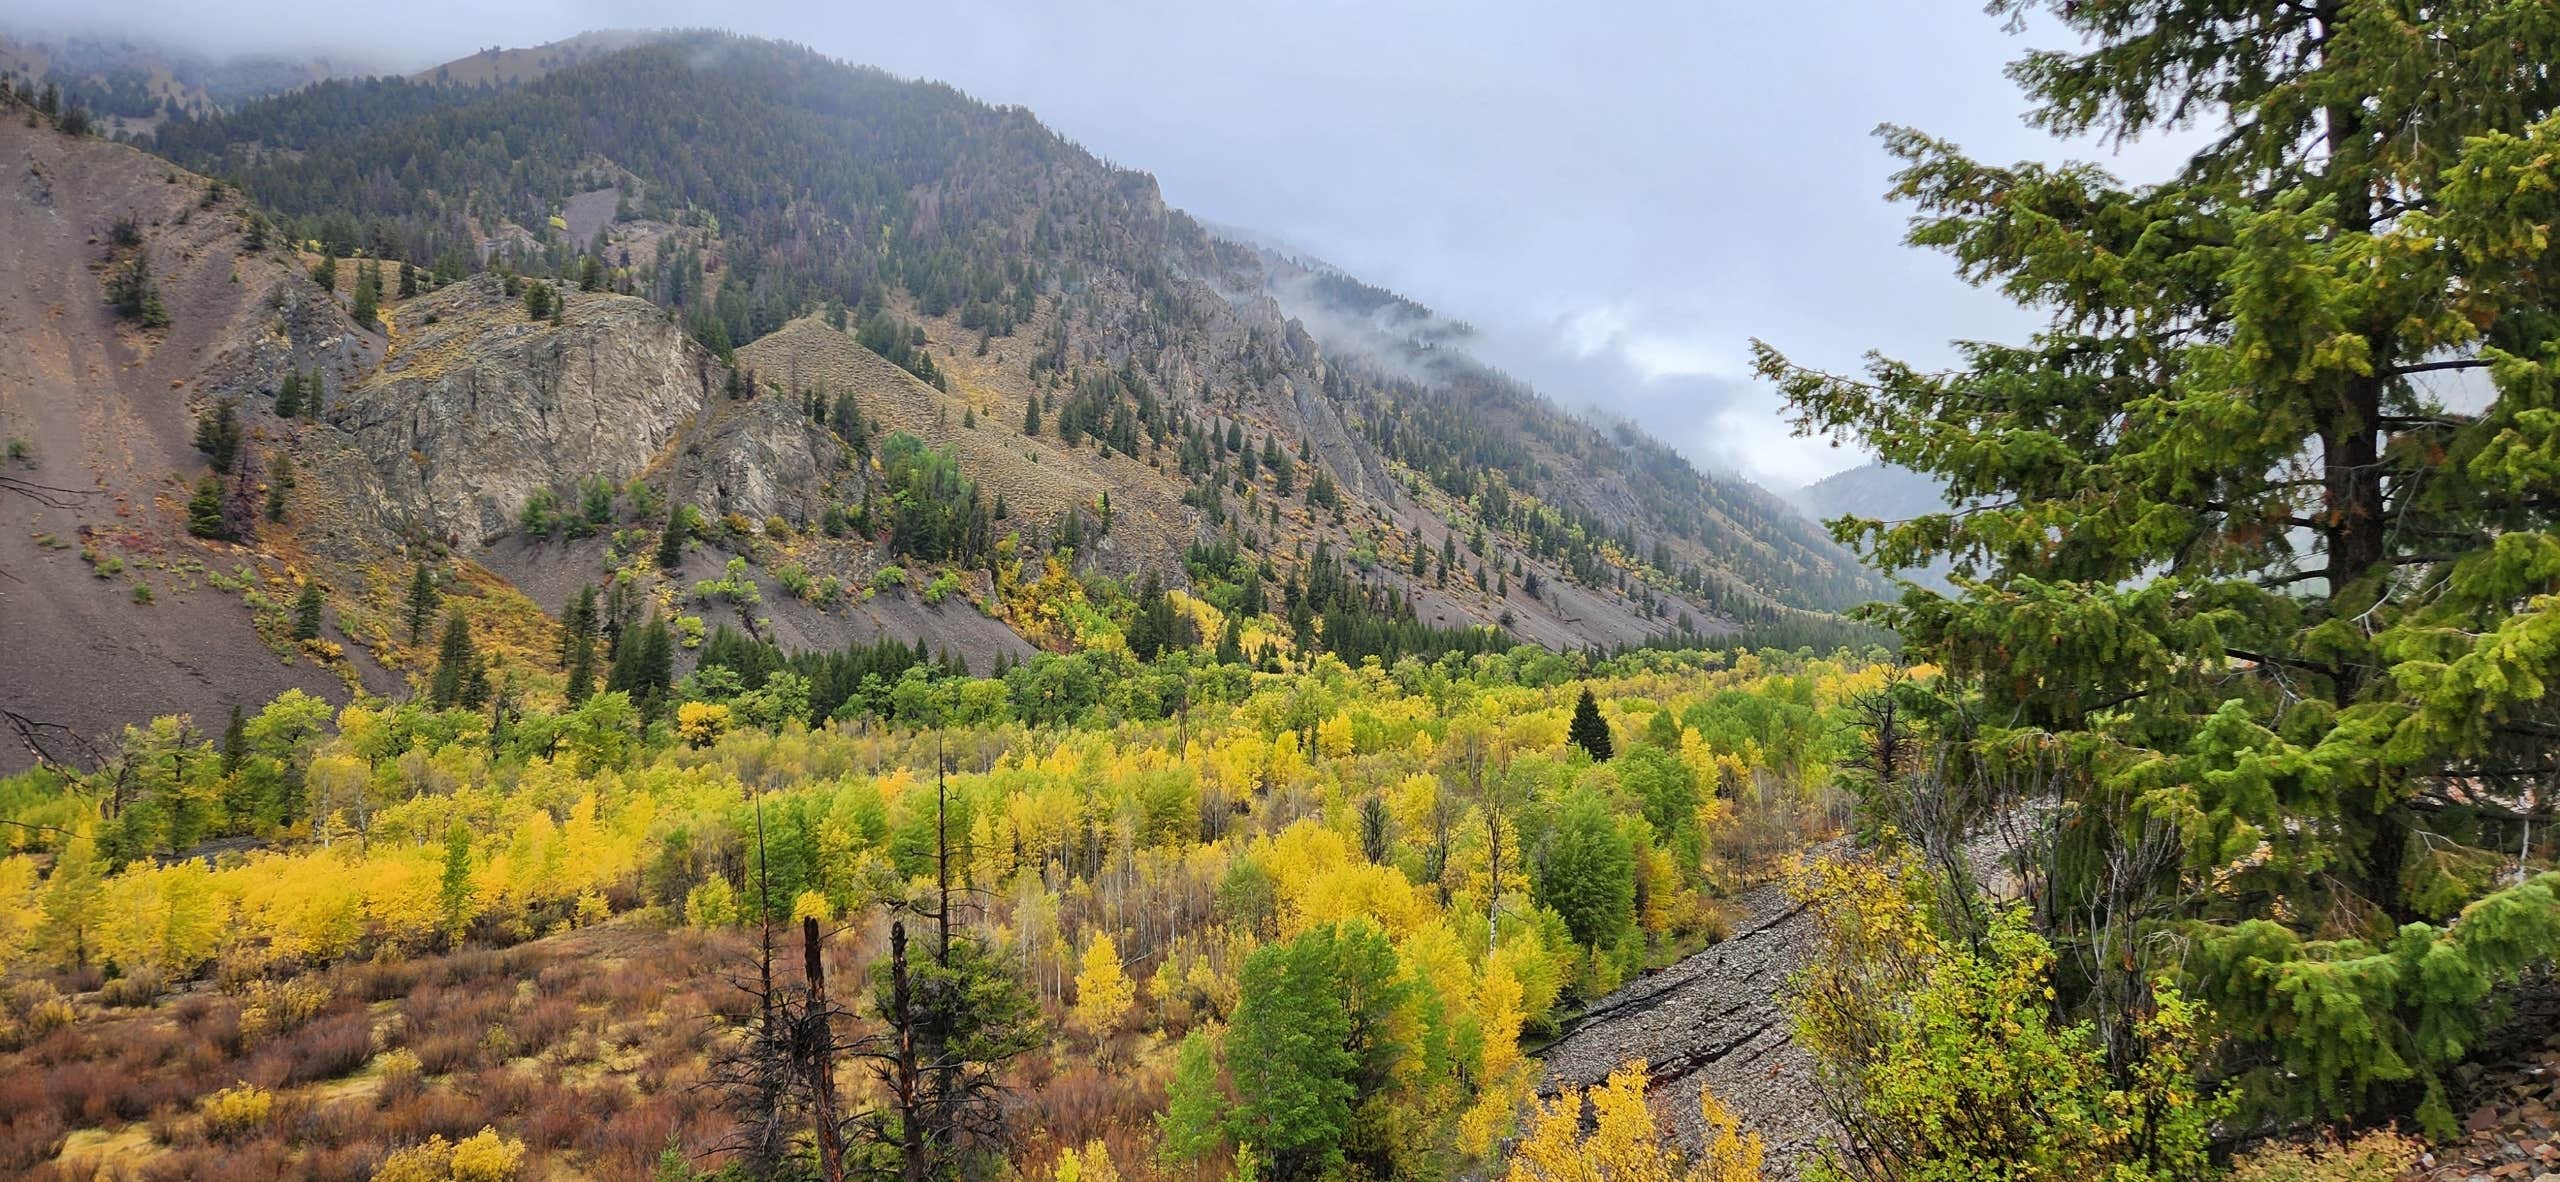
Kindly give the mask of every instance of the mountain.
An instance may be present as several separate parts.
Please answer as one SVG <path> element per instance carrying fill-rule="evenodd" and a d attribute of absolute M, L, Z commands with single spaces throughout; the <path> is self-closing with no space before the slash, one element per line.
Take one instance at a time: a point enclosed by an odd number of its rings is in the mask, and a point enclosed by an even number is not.
<path fill-rule="evenodd" d="M 150 135 L 163 120 L 180 114 L 201 117 L 255 98 L 292 89 L 328 77 L 364 72 L 364 63 L 341 56 L 280 54 L 211 55 L 176 49 L 130 38 L 77 35 L 48 37 L 0 35 L 0 85 L 55 85 L 69 102 L 84 107 L 97 117 L 104 133 L 112 137 Z"/>
<path fill-rule="evenodd" d="M 295 681 L 379 688 L 430 662 L 401 601 L 417 568 L 433 567 L 528 693 L 559 686 L 547 619 L 588 587 L 610 592 L 618 626 L 659 610 L 697 634 L 726 624 L 786 650 L 898 641 L 986 671 L 1042 650 L 1156 648 L 1152 586 L 1184 589 L 1199 606 L 1171 636 L 1273 665 L 1312 649 L 1390 658 L 1526 640 L 1559 648 L 1618 647 L 1755 629 L 1777 642 L 1834 635 L 1831 612 L 1879 593 L 1879 584 L 1773 495 L 1702 473 L 1630 426 L 1585 423 L 1464 353 L 1465 327 L 1331 269 L 1216 235 L 1163 203 L 1152 177 L 1107 165 L 1015 110 L 784 45 L 705 33 L 595 35 L 559 45 L 482 54 L 410 77 L 330 80 L 162 125 L 152 144 L 184 172 L 129 149 L 11 123 L 5 143 L 51 186 L 49 213 L 12 209 L 30 282 L 15 315 L 72 309 L 19 365 L 79 376 L 0 405 L 9 431 L 31 430 L 32 480 L 96 493 L 46 512 L 56 541 L 133 530 L 186 571 L 250 567 L 259 585 L 230 607 L 94 603 L 37 636 L 0 691 L 46 686 L 84 636 L 241 636 L 285 672 L 231 684 L 139 669 L 58 719 L 85 730 L 182 704 L 200 716 Z M 167 328 L 116 318 L 108 296 L 139 254 L 165 294 Z M 8 593 L 51 602 L 97 600 L 96 568 L 40 546 L 50 575 Z M 107 406 L 156 446 L 100 450 L 53 428 Z M 244 439 L 231 472 L 209 473 L 189 433 L 228 412 Z M 299 641 L 280 603 L 307 581 L 324 588 L 328 646 Z M 188 537 L 187 501 L 208 477 L 226 505 L 222 542 Z M 695 540 L 664 573 L 649 559 L 676 514 Z M 287 466 L 283 521 L 252 510 Z M 305 386 L 322 392 L 317 416 L 286 411 Z"/>
<path fill-rule="evenodd" d="M 1894 522 L 1947 510 L 1943 486 L 1931 477 L 1902 467 L 1874 461 L 1833 474 L 1794 491 L 1789 498 L 1813 519 L 1826 523 L 1843 516 Z M 1947 578 L 1952 562 L 1942 557 L 1921 570 L 1900 573 L 1920 585 L 1951 592 Z"/>

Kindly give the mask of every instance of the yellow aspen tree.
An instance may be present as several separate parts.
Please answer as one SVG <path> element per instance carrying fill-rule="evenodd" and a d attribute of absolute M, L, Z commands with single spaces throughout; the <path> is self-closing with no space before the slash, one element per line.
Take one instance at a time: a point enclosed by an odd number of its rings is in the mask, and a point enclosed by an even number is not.
<path fill-rule="evenodd" d="M 1077 997 L 1072 1015 L 1073 1023 L 1099 1040 L 1107 1036 L 1134 1002 L 1136 985 L 1126 974 L 1115 945 L 1107 933 L 1097 933 L 1084 952 L 1075 981 Z"/>

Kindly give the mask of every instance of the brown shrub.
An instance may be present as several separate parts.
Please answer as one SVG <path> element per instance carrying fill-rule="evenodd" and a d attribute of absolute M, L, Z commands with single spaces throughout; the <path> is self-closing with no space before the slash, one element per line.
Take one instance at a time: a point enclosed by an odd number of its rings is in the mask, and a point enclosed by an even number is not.
<path fill-rule="evenodd" d="M 374 1053 L 370 1019 L 363 1011 L 353 1011 L 314 1021 L 296 1030 L 276 1036 L 250 1060 L 245 1073 L 250 1080 L 270 1088 L 295 1085 L 340 1077 L 359 1069 Z"/>
<path fill-rule="evenodd" d="M 592 1130 L 580 1146 L 593 1156 L 601 1175 L 617 1177 L 639 1177 L 648 1176 L 658 1156 L 672 1140 L 681 1141 L 690 1115 L 686 1101 L 663 1093 L 629 1105 Z"/>
<path fill-rule="evenodd" d="M 167 991 L 167 981 L 158 971 L 145 969 L 107 982 L 100 989 L 98 995 L 101 1004 L 113 1008 L 136 1008 L 150 1005 Z"/>
<path fill-rule="evenodd" d="M 266 1182 L 273 1179 L 305 1176 L 295 1165 L 290 1149 L 271 1138 L 252 1142 L 179 1150 L 154 1159 L 139 1173 L 143 1182 Z"/>
<path fill-rule="evenodd" d="M 369 1137 L 378 1142 L 393 1144 L 415 1143 L 438 1134 L 453 1140 L 467 1136 L 492 1123 L 498 1110 L 482 1101 L 449 1088 L 427 1088 L 407 1100 L 365 1114 L 359 1110 L 356 1117 Z"/>
<path fill-rule="evenodd" d="M 59 1109 L 44 1096 L 42 1083 L 32 1072 L 0 1072 L 0 1176 L 19 1176 L 58 1154 L 68 1132 Z"/>
<path fill-rule="evenodd" d="M 518 1012 L 507 1024 L 522 1054 L 537 1055 L 580 1026 L 581 1016 L 578 1005 L 566 996 L 549 996 Z"/>
<path fill-rule="evenodd" d="M 310 1182 L 369 1182 L 383 1153 L 380 1147 L 372 1145 L 349 1145 L 340 1147 L 307 1149 L 292 1174 L 280 1174 L 276 1177 L 295 1177 Z"/>

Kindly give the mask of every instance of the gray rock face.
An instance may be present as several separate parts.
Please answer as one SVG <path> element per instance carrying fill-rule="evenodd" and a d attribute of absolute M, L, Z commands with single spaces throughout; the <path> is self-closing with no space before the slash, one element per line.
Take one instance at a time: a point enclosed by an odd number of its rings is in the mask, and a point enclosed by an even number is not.
<path fill-rule="evenodd" d="M 807 527 L 817 514 L 812 511 L 836 465 L 837 444 L 807 418 L 790 397 L 767 393 L 740 403 L 715 400 L 686 432 L 676 470 L 676 491 L 681 498 L 724 514 L 734 512 L 757 522 L 778 515 L 796 528 Z"/>
<path fill-rule="evenodd" d="M 382 479 L 385 525 L 476 550 L 512 529 L 525 503 L 543 488 L 570 495 L 580 479 L 596 475 L 619 484 L 647 470 L 717 396 L 725 371 L 659 310 L 638 298 L 572 292 L 561 323 L 531 320 L 495 277 L 485 274 L 416 300 L 400 310 L 391 357 L 374 379 L 339 398 L 330 420 L 348 433 Z"/>

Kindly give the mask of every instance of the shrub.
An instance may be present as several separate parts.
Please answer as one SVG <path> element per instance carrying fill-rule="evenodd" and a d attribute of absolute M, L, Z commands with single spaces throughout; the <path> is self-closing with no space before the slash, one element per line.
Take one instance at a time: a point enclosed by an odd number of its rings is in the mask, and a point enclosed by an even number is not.
<path fill-rule="evenodd" d="M 262 1130 L 271 1116 L 274 1102 L 273 1094 L 247 1083 L 213 1093 L 203 1100 L 200 1109 L 204 1119 L 208 1136 L 217 1140 L 227 1141 L 239 1139 Z"/>
<path fill-rule="evenodd" d="M 449 1182 L 454 1146 L 439 1134 L 422 1143 L 396 1151 L 383 1159 L 372 1174 L 373 1182 Z"/>
<path fill-rule="evenodd" d="M 42 1000 L 30 1010 L 26 1024 L 30 1035 L 38 1037 L 71 1026 L 77 1019 L 77 1011 L 68 1000 L 58 997 Z"/>
<path fill-rule="evenodd" d="M 499 1136 L 492 1127 L 484 1127 L 480 1132 L 454 1145 L 450 1156 L 450 1175 L 454 1182 L 512 1182 L 521 1170 L 526 1150 L 521 1142 Z"/>
<path fill-rule="evenodd" d="M 2129 1055 L 2120 1070 L 2111 1070 L 2103 1043 L 2090 1023 L 2065 1025 L 2050 1013 L 2052 951 L 2017 908 L 2000 912 L 1973 938 L 1942 932 L 1929 875 L 1914 861 L 1890 868 L 1870 860 L 1833 859 L 1804 868 L 1790 886 L 1811 914 L 1821 943 L 1792 983 L 1798 1038 L 1817 1059 L 1816 1080 L 1848 1133 L 1835 1151 L 1851 1160 L 1822 1162 L 1813 1179 L 1892 1175 L 1900 1163 L 1929 1162 L 1913 1179 L 2102 1177 L 2120 1182 L 2197 1177 L 2205 1171 L 2210 1127 L 2232 1107 L 2227 1095 L 2203 1094 L 2193 1065 L 2206 1048 L 2202 1009 L 2161 982 L 2149 1011 L 2136 1016 Z"/>
<path fill-rule="evenodd" d="M 239 1046 L 243 1049 L 254 1047 L 277 1035 L 296 1029 L 313 1019 L 334 1000 L 334 994 L 327 984 L 315 979 L 299 979 L 281 983 L 258 981 L 250 985 L 239 1015 Z"/>
<path fill-rule="evenodd" d="M 2229 1182 L 2389 1182 L 2417 1163 L 2425 1151 L 2422 1143 L 2392 1131 L 2372 1131 L 2342 1145 L 2333 1135 L 2314 1145 L 2276 1144 L 2264 1146 L 2236 1160 Z"/>
<path fill-rule="evenodd" d="M 929 604 L 938 604 L 948 597 L 961 591 L 962 587 L 956 574 L 946 571 L 936 578 L 924 591 L 924 600 Z"/>
<path fill-rule="evenodd" d="M 373 1050 L 369 1017 L 360 1011 L 310 1024 L 288 1036 L 278 1038 L 251 1062 L 252 1076 L 271 1086 L 293 1085 L 340 1077 L 355 1071 L 371 1058 Z"/>
<path fill-rule="evenodd" d="M 872 576 L 869 586 L 875 594 L 907 586 L 909 576 L 903 567 L 891 565 L 883 567 Z"/>
<path fill-rule="evenodd" d="M 141 969 L 109 982 L 100 990 L 100 1002 L 106 1006 L 120 1008 L 136 1008 L 151 1005 L 166 991 L 166 981 L 157 970 Z"/>

